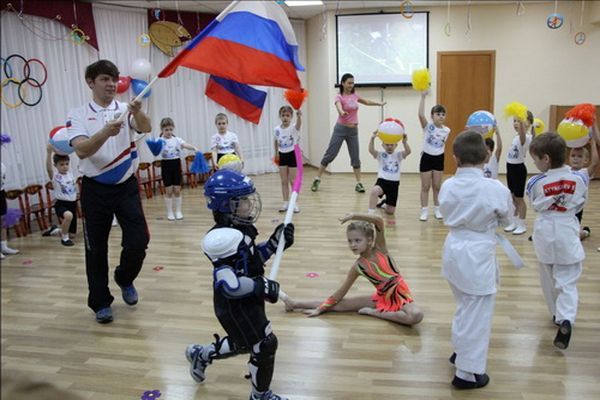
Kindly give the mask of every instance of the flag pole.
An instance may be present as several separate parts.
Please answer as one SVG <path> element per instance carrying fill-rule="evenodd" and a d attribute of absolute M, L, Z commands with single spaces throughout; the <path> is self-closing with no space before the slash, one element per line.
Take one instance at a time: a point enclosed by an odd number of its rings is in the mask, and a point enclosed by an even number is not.
<path fill-rule="evenodd" d="M 284 221 L 284 226 L 291 222 L 296 202 L 302 183 L 303 173 L 302 154 L 299 145 L 295 143 L 294 149 L 297 166 L 297 173 L 293 185 L 292 191 Z M 285 244 L 284 232 L 282 230 L 274 260 L 271 267 L 270 272 L 269 279 L 276 280 Z"/>

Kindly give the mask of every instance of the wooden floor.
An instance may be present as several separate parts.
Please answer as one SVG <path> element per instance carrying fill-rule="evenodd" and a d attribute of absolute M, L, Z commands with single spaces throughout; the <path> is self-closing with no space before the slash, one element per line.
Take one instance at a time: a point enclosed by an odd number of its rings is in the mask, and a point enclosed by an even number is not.
<path fill-rule="evenodd" d="M 412 329 L 358 314 L 328 314 L 317 318 L 286 312 L 281 304 L 268 305 L 268 314 L 280 339 L 272 388 L 277 393 L 294 399 L 600 399 L 600 181 L 592 181 L 583 221 L 592 228 L 592 236 L 583 243 L 588 258 L 578 285 L 581 302 L 570 348 L 560 352 L 551 344 L 556 331 L 544 302 L 538 279 L 537 265 L 529 234 L 508 237 L 526 261 L 527 268 L 516 271 L 500 251 L 502 284 L 497 297 L 487 370 L 491 378 L 490 386 L 477 391 L 459 392 L 450 388 L 454 370 L 447 360 L 451 352 L 450 325 L 455 305 L 448 285 L 440 275 L 441 250 L 447 230 L 440 221 L 419 222 L 419 175 L 403 175 L 396 219 L 388 219 L 386 233 L 390 250 L 411 288 L 417 303 L 424 309 L 424 321 Z M 111 289 L 117 300 L 113 303 L 115 322 L 106 326 L 94 322 L 93 313 L 86 307 L 86 284 L 82 239 L 79 232 L 74 248 L 62 247 L 57 238 L 42 238 L 39 232 L 9 243 L 22 251 L 2 261 L 2 371 L 28 372 L 32 379 L 48 381 L 78 394 L 86 400 L 139 399 L 146 390 L 160 390 L 160 400 L 247 399 L 251 383 L 243 378 L 246 372 L 246 356 L 217 361 L 207 369 L 207 380 L 203 386 L 194 383 L 188 374 L 188 364 L 184 356 L 186 344 L 211 341 L 213 332 L 222 333 L 212 309 L 212 266 L 200 250 L 200 240 L 212 223 L 200 188 L 184 189 L 184 221 L 166 221 L 162 196 L 143 201 L 152 238 L 142 272 L 136 282 L 141 300 L 137 306 L 127 307 L 112 279 L 112 267 L 119 261 L 120 228 L 115 228 L 111 239 Z M 316 170 L 308 168 L 303 191 L 299 197 L 301 213 L 294 216 L 297 243 L 285 253 L 278 279 L 289 296 L 326 298 L 340 284 L 355 256 L 347 249 L 344 227 L 336 219 L 349 211 L 367 211 L 367 194 L 355 194 L 352 174 L 325 175 L 319 192 L 312 193 L 309 187 Z M 283 218 L 276 210 L 281 204 L 279 177 L 274 173 L 253 178 L 263 200 L 263 211 L 258 224 L 261 237 L 266 238 Z M 372 294 L 372 286 L 361 278 L 350 293 Z M 375 182 L 374 174 L 364 176 L 365 187 Z M 530 232 L 534 215 L 530 212 L 527 218 Z"/>

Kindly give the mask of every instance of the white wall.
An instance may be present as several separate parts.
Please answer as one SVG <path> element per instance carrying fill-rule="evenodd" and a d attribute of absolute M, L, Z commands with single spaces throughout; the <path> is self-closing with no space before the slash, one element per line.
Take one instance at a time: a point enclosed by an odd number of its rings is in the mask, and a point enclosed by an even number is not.
<path fill-rule="evenodd" d="M 429 42 L 429 54 L 433 93 L 428 98 L 427 109 L 435 103 L 437 51 L 496 50 L 495 107 L 493 112 L 497 117 L 506 149 L 514 134 L 511 122 L 503 117 L 503 107 L 512 100 L 526 104 L 535 115 L 548 123 L 550 104 L 600 103 L 600 24 L 590 24 L 600 5 L 586 2 L 583 30 L 580 26 L 580 2 L 559 1 L 558 12 L 565 16 L 564 26 L 557 30 L 550 30 L 545 23 L 547 16 L 554 12 L 554 2 L 539 4 L 525 4 L 525 14 L 516 15 L 516 4 L 473 4 L 471 11 L 471 32 L 466 36 L 467 7 L 451 6 L 451 34 L 448 38 L 444 32 L 447 19 L 447 6 L 414 9 L 430 11 Z M 311 164 L 318 165 L 328 143 L 337 115 L 333 106 L 336 62 L 335 39 L 335 14 L 331 11 L 327 16 L 327 37 L 322 39 L 323 17 L 318 15 L 307 22 L 308 69 L 310 97 L 309 108 L 312 116 L 309 126 Z M 413 153 L 403 164 L 403 172 L 418 172 L 419 155 L 422 147 L 421 133 L 417 116 L 419 94 L 410 88 L 386 88 L 384 94 L 386 102 L 385 115 L 399 118 L 405 123 Z M 361 158 L 364 172 L 375 172 L 378 167 L 367 151 L 369 135 L 376 127 L 381 117 L 378 108 L 361 106 L 359 113 L 359 132 L 361 143 Z M 347 151 L 344 147 L 338 157 L 328 168 L 333 172 L 351 172 Z M 361 97 L 379 101 L 381 88 L 362 88 L 357 90 Z M 574 34 L 581 29 L 587 33 L 585 45 L 579 46 L 573 42 Z M 528 156 L 528 168 L 532 173 L 536 169 Z M 501 161 L 501 172 L 505 172 L 505 155 Z"/>

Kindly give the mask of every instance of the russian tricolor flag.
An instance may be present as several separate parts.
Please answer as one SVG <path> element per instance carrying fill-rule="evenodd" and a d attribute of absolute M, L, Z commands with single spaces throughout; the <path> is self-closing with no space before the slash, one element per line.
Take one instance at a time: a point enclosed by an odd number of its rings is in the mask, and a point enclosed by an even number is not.
<path fill-rule="evenodd" d="M 214 101 L 241 117 L 255 124 L 259 123 L 263 107 L 266 99 L 267 93 L 247 85 L 211 75 L 206 86 L 205 95 Z"/>
<path fill-rule="evenodd" d="M 219 15 L 178 54 L 158 75 L 160 78 L 171 76 L 180 65 L 241 83 L 265 86 L 272 86 L 300 90 L 301 86 L 296 70 L 304 71 L 298 60 L 298 45 L 291 25 L 283 9 L 273 1 L 235 1 Z"/>

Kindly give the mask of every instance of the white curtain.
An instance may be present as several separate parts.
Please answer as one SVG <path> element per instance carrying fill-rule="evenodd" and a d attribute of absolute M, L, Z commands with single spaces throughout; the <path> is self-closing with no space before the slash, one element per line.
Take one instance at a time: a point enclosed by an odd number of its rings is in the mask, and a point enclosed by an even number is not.
<path fill-rule="evenodd" d="M 76 45 L 68 39 L 69 30 L 55 21 L 24 15 L 21 21 L 15 12 L 3 12 L 1 16 L 1 46 L 3 59 L 16 52 L 26 58 L 37 58 L 43 61 L 48 71 L 48 79 L 43 88 L 43 99 L 37 106 L 11 108 L 1 104 L 1 130 L 11 135 L 13 142 L 2 146 L 2 160 L 7 167 L 6 190 L 21 188 L 29 184 L 46 182 L 45 162 L 48 134 L 53 127 L 64 124 L 68 110 L 86 103 L 92 95 L 84 80 L 84 70 L 87 65 L 101 58 L 109 59 L 117 65 L 123 76 L 131 74 L 131 65 L 136 59 L 143 58 L 151 62 L 154 75 L 171 60 L 154 46 L 142 47 L 136 42 L 140 34 L 148 32 L 146 10 L 93 4 L 93 8 L 99 51 L 86 44 Z M 238 134 L 246 162 L 244 173 L 257 174 L 277 171 L 271 160 L 274 154 L 272 132 L 279 122 L 278 110 L 285 102 L 282 89 L 257 87 L 268 92 L 260 124 L 255 125 L 236 116 L 206 97 L 204 92 L 208 75 L 181 67 L 170 77 L 156 82 L 149 97 L 144 100 L 144 108 L 152 119 L 153 131 L 151 135 L 155 137 L 160 133 L 159 122 L 164 117 L 172 117 L 177 125 L 174 133 L 203 151 L 209 150 L 211 136 L 216 132 L 214 118 L 217 113 L 224 112 L 229 116 L 229 129 Z M 300 60 L 306 64 L 305 29 L 304 21 L 292 21 L 299 45 Z M 9 103 L 15 101 L 16 85 L 10 83 L 2 88 L 2 97 Z M 302 147 L 307 149 L 308 116 L 305 112 L 303 118 Z M 152 160 L 153 156 L 143 142 L 139 145 L 141 160 Z M 128 101 L 134 95 L 129 91 L 117 97 L 122 101 Z M 77 175 L 78 158 L 72 154 L 72 170 Z M 32 77 L 36 78 L 41 72 L 37 66 L 32 69 Z M 38 92 L 32 87 L 28 92 L 32 98 Z M 305 73 L 300 73 L 301 82 L 306 83 Z M 2 71 L 2 79 L 7 78 Z"/>

